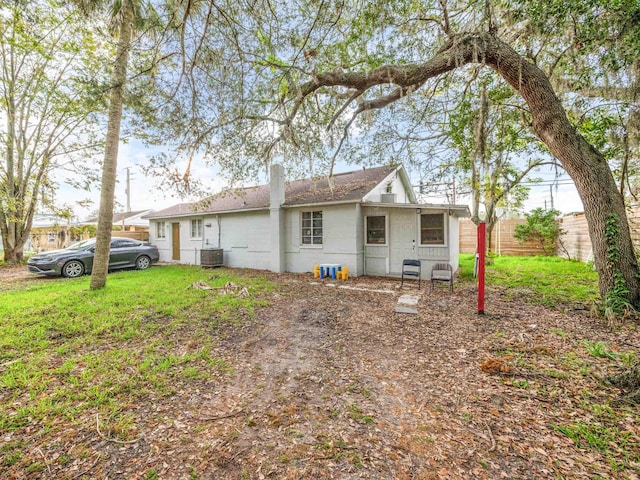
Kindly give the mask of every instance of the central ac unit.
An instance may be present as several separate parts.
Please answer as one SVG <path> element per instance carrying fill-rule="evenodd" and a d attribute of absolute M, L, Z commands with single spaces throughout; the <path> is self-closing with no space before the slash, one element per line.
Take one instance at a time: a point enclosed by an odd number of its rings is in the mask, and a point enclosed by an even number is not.
<path fill-rule="evenodd" d="M 219 248 L 203 248 L 201 252 L 200 258 L 201 266 L 206 267 L 212 267 L 223 266 L 223 249 Z"/>

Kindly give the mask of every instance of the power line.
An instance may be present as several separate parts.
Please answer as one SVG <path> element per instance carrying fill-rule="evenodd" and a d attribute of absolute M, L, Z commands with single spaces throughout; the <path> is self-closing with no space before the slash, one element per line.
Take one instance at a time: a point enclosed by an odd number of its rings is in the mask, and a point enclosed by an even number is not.
<path fill-rule="evenodd" d="M 520 185 L 524 185 L 545 186 L 555 186 L 574 185 L 574 182 L 572 180 L 552 181 L 546 180 L 544 180 L 539 182 L 531 181 L 519 182 Z"/>

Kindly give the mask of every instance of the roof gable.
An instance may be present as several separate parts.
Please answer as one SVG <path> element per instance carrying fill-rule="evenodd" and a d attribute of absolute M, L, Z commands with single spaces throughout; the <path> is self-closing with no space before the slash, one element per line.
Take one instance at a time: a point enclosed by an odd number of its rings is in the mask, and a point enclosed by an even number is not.
<path fill-rule="evenodd" d="M 417 199 L 414 192 L 408 175 L 403 167 L 398 167 L 398 168 L 391 170 L 387 176 L 386 176 L 363 197 L 363 202 L 381 202 L 381 193 L 386 193 L 389 185 L 394 183 L 401 186 L 402 192 L 398 191 L 394 186 L 392 193 L 400 198 L 401 203 L 416 203 Z"/>

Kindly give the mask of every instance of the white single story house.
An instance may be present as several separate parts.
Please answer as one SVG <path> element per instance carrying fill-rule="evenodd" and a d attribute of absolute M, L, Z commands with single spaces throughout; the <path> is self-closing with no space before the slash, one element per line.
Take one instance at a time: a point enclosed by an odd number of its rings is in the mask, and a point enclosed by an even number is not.
<path fill-rule="evenodd" d="M 422 259 L 422 276 L 428 278 L 433 263 L 448 262 L 457 271 L 459 247 L 458 218 L 470 216 L 467 205 L 418 204 L 406 172 L 402 166 L 389 166 L 365 169 L 334 175 L 330 186 L 329 178 L 305 179 L 285 183 L 283 166 L 277 164 L 272 166 L 270 184 L 227 191 L 200 202 L 180 204 L 146 215 L 150 222 L 150 241 L 158 247 L 161 261 L 199 265 L 202 249 L 217 248 L 223 250 L 224 266 L 270 270 L 274 272 L 312 272 L 315 264 L 339 264 L 348 267 L 351 276 L 369 275 L 396 276 L 401 274 L 403 259 Z"/>

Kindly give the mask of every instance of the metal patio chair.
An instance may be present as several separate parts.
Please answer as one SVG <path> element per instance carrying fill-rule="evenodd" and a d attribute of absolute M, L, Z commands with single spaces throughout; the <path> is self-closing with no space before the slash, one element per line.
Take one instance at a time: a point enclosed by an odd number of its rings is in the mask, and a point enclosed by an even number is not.
<path fill-rule="evenodd" d="M 404 259 L 403 261 L 401 279 L 401 289 L 404 282 L 404 276 L 416 277 L 418 282 L 418 289 L 420 289 L 421 283 L 421 261 L 414 259 Z"/>
<path fill-rule="evenodd" d="M 451 265 L 447 263 L 436 263 L 432 268 L 430 280 L 431 280 L 430 291 L 433 291 L 435 281 L 441 281 L 449 283 L 450 292 L 453 292 L 453 269 Z"/>

